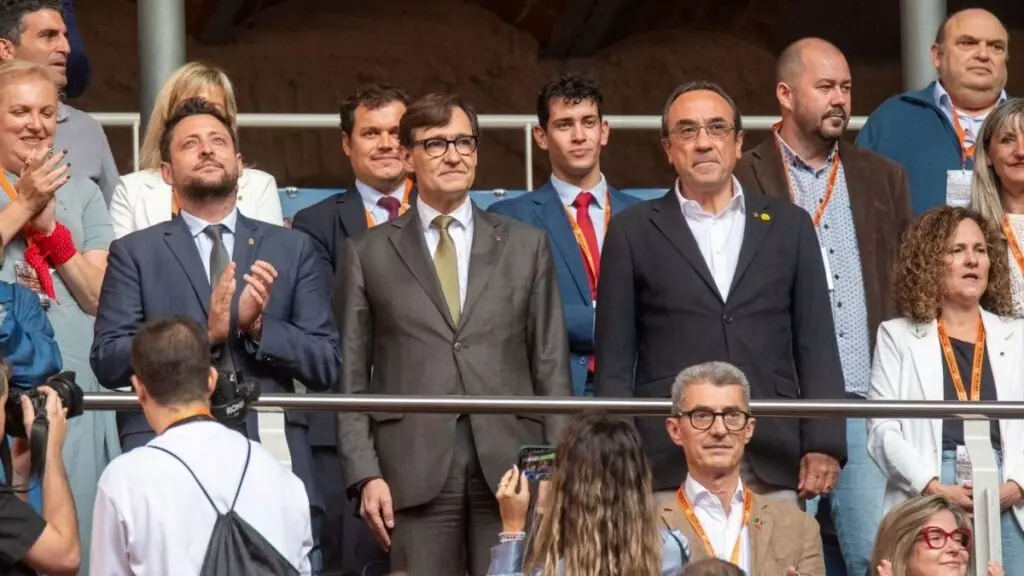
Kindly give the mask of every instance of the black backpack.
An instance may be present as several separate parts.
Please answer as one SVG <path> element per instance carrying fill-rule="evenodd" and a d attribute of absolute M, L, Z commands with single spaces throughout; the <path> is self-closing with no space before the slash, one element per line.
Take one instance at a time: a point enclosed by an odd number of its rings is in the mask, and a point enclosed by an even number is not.
<path fill-rule="evenodd" d="M 298 575 L 299 571 L 288 562 L 265 538 L 240 516 L 234 511 L 247 470 L 251 454 L 252 445 L 247 441 L 248 450 L 241 478 L 230 508 L 227 512 L 221 513 L 190 467 L 178 456 L 166 449 L 156 446 L 149 446 L 175 458 L 187 469 L 211 505 L 218 514 L 209 542 L 201 571 L 199 576 L 235 576 L 243 574 L 249 576 L 285 576 Z"/>

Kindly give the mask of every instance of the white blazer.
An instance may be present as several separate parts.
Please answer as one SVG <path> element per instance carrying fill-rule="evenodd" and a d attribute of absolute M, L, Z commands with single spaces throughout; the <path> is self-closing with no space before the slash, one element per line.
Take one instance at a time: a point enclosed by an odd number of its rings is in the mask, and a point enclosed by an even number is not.
<path fill-rule="evenodd" d="M 141 170 L 121 177 L 115 187 L 110 206 L 115 240 L 130 233 L 171 219 L 172 195 L 170 186 L 165 183 L 159 171 L 151 170 Z M 239 176 L 237 206 L 240 212 L 247 217 L 279 226 L 283 225 L 283 214 L 276 182 L 273 176 L 262 171 L 245 168 Z"/>
<path fill-rule="evenodd" d="M 943 362 L 936 321 L 920 324 L 901 318 L 883 322 L 879 327 L 868 396 L 869 400 L 914 401 L 944 401 Z M 868 452 L 887 479 L 883 508 L 885 512 L 913 496 L 920 494 L 931 479 L 940 477 L 942 452 L 942 419 L 915 419 L 876 418 L 868 420 Z M 991 367 L 999 401 L 1024 401 L 1024 320 L 1003 318 L 982 310 L 982 319 L 986 332 L 986 355 Z M 1024 487 L 1024 420 L 999 420 L 1002 441 L 1003 473 L 1002 482 L 1013 480 Z M 1018 523 L 1024 526 L 1024 502 L 1013 507 Z"/>

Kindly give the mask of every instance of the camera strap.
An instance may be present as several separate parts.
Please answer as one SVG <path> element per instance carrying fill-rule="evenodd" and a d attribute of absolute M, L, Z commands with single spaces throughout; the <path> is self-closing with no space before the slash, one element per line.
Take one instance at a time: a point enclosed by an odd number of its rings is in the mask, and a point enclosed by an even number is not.
<path fill-rule="evenodd" d="M 46 457 L 46 449 L 48 442 L 48 427 L 49 423 L 44 412 L 36 415 L 31 427 L 30 440 L 30 468 L 28 480 L 35 479 L 40 484 L 45 471 Z M 13 464 L 9 441 L 4 437 L 0 447 L 0 463 L 2 467 L 6 483 L 13 488 Z M 26 492 L 30 491 L 31 481 L 23 488 L 14 490 L 18 492 Z"/>

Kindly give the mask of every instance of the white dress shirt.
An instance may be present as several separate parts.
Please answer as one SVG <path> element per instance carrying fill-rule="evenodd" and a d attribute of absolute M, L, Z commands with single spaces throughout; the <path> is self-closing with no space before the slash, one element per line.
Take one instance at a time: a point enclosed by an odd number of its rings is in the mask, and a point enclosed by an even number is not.
<path fill-rule="evenodd" d="M 182 210 L 180 214 L 192 235 L 202 261 L 204 269 L 212 287 L 218 279 L 211 279 L 209 270 L 213 245 L 213 239 L 204 232 L 209 225 L 216 223 L 205 221 Z M 221 235 L 222 242 L 230 260 L 234 260 L 233 255 L 234 242 L 238 211 L 236 207 L 230 214 L 217 224 L 224 226 Z"/>
<path fill-rule="evenodd" d="M 171 187 L 165 183 L 159 170 L 140 170 L 121 177 L 115 185 L 109 209 L 115 238 L 120 238 L 130 233 L 172 219 L 172 198 Z M 276 181 L 273 176 L 259 170 L 245 168 L 238 178 L 237 208 L 246 217 L 279 226 L 283 225 L 283 213 Z"/>
<path fill-rule="evenodd" d="M 384 208 L 378 205 L 378 201 L 386 196 L 394 198 L 401 203 L 403 201 L 405 192 L 405 180 L 397 188 L 386 195 L 357 179 L 355 182 L 355 187 L 361 198 L 365 209 L 370 213 L 376 223 L 386 222 L 389 216 L 388 211 Z"/>
<path fill-rule="evenodd" d="M 452 238 L 456 249 L 459 280 L 460 302 L 460 310 L 464 307 L 467 291 L 470 256 L 474 228 L 473 217 L 473 205 L 468 194 L 462 204 L 449 214 L 454 220 L 449 227 L 449 233 Z M 421 197 L 417 196 L 417 209 L 425 235 L 425 240 L 432 260 L 440 240 L 440 231 L 432 226 L 432 222 L 441 213 L 426 204 Z"/>
<path fill-rule="evenodd" d="M 750 575 L 749 529 L 743 523 L 743 483 L 739 480 L 727 515 L 718 497 L 688 475 L 683 487 L 686 495 L 703 530 L 714 550 L 716 557 L 730 563 L 737 538 L 740 538 L 739 562 L 738 566 Z M 703 546 L 703 542 L 692 542 L 690 546 Z"/>
<path fill-rule="evenodd" d="M 604 210 L 609 199 L 607 182 L 602 173 L 600 182 L 591 189 L 586 191 L 591 193 L 594 198 L 588 209 L 598 243 L 598 250 L 603 249 L 603 243 L 606 232 Z M 575 219 L 578 210 L 573 204 L 578 196 L 583 190 L 579 187 L 561 180 L 552 174 L 550 181 L 563 205 Z"/>
<path fill-rule="evenodd" d="M 216 422 L 193 422 L 171 428 L 147 444 L 161 447 L 175 454 L 191 468 L 217 507 L 216 512 L 197 483 L 182 463 L 166 453 L 150 448 L 140 448 L 117 457 L 105 469 L 99 481 L 94 507 L 89 573 L 99 576 L 119 575 L 152 576 L 199 574 L 218 513 L 227 512 L 234 498 L 245 463 L 247 441 L 251 446 L 251 455 L 235 508 L 236 512 L 302 574 L 311 574 L 309 555 L 313 545 L 308 498 L 303 483 L 289 470 L 278 463 L 273 455 L 258 443 L 246 440 L 242 435 Z"/>
<path fill-rule="evenodd" d="M 746 216 L 744 198 L 740 182 L 733 177 L 733 195 L 727 207 L 717 214 L 711 214 L 704 210 L 698 202 L 685 198 L 682 194 L 677 180 L 675 188 L 683 214 L 695 239 L 723 300 L 727 300 L 738 262 L 739 255 L 743 240 Z"/>

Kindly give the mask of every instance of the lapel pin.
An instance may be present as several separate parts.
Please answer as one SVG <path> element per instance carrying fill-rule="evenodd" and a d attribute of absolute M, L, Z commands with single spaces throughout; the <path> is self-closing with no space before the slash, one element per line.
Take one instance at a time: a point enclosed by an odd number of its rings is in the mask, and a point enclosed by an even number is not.
<path fill-rule="evenodd" d="M 254 240 L 251 238 L 248 239 L 248 244 L 249 246 L 253 246 L 254 244 Z"/>
<path fill-rule="evenodd" d="M 757 529 L 761 529 L 763 527 L 763 523 L 761 519 L 757 517 L 754 517 L 752 521 L 752 526 Z"/>

